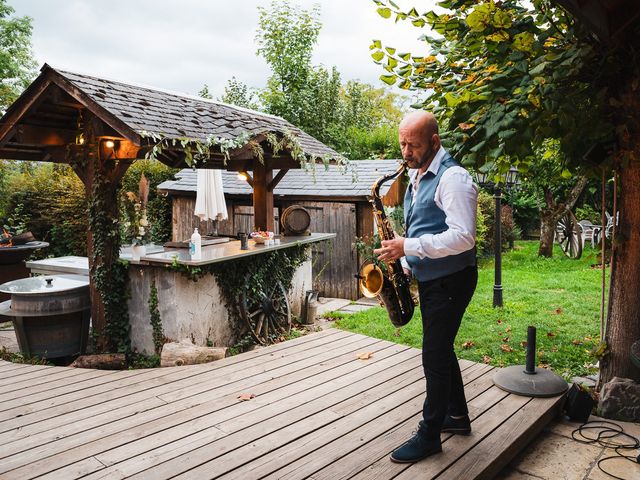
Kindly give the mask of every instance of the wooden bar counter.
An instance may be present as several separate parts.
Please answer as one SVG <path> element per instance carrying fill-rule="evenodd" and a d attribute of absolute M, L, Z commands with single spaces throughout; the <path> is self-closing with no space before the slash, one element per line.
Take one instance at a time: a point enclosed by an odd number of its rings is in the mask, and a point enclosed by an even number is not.
<path fill-rule="evenodd" d="M 337 235 L 333 233 L 315 233 L 307 236 L 282 237 L 279 245 L 261 245 L 249 239 L 247 250 L 241 250 L 240 241 L 236 240 L 202 247 L 202 259 L 192 260 L 187 249 L 166 248 L 161 251 L 142 256 L 139 261 L 130 260 L 129 274 L 131 297 L 129 301 L 129 313 L 131 325 L 131 347 L 144 354 L 154 354 L 153 333 L 149 303 L 152 286 L 156 287 L 163 335 L 170 341 L 189 339 L 196 345 L 230 346 L 238 341 L 236 320 L 230 317 L 214 275 L 206 274 L 195 282 L 170 265 L 175 263 L 193 267 L 200 267 L 220 262 L 229 262 L 229 267 L 233 268 L 234 260 L 253 255 L 258 263 L 262 254 L 273 251 L 333 239 Z M 311 259 L 309 258 L 296 270 L 288 296 L 292 316 L 300 316 L 306 290 L 312 289 Z"/>

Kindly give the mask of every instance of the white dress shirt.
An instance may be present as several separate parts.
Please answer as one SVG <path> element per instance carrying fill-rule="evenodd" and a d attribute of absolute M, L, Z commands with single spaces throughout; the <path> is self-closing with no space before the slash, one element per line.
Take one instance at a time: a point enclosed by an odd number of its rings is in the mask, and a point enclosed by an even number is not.
<path fill-rule="evenodd" d="M 442 175 L 435 192 L 435 203 L 445 214 L 445 219 L 448 229 L 438 234 L 424 234 L 417 238 L 406 238 L 404 244 L 404 254 L 411 256 L 437 258 L 458 254 L 471 249 L 475 244 L 477 203 L 478 190 L 470 175 L 463 167 L 455 166 L 447 169 Z M 421 175 L 417 169 L 409 170 L 410 184 L 409 188 L 413 188 L 417 176 L 421 177 L 429 171 L 436 175 L 442 160 L 447 152 L 441 146 L 426 171 Z M 404 267 L 409 268 L 404 257 L 402 263 Z M 414 194 L 411 202 L 415 202 L 416 197 Z"/>

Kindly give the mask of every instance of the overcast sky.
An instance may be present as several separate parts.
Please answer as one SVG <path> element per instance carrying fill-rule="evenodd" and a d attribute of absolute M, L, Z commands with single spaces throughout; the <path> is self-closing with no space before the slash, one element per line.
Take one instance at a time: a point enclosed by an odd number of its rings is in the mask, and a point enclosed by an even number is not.
<path fill-rule="evenodd" d="M 34 29 L 32 40 L 36 59 L 40 66 L 45 62 L 55 67 L 83 73 L 194 94 L 206 83 L 215 98 L 221 96 L 226 81 L 233 76 L 252 87 L 263 87 L 270 72 L 264 60 L 256 55 L 254 39 L 258 23 L 258 6 L 270 6 L 271 0 L 9 0 L 18 15 L 32 16 Z M 383 87 L 378 78 L 383 70 L 370 57 L 369 48 L 372 38 L 381 39 L 384 44 L 417 54 L 426 54 L 424 44 L 416 39 L 424 32 L 405 22 L 396 24 L 377 15 L 375 4 L 370 0 L 291 0 L 307 9 L 315 3 L 320 4 L 322 29 L 314 51 L 313 64 L 337 67 L 343 80 L 357 79 Z M 415 2 L 427 11 L 434 1 Z M 395 0 L 402 6 L 413 6 L 412 2 Z"/>

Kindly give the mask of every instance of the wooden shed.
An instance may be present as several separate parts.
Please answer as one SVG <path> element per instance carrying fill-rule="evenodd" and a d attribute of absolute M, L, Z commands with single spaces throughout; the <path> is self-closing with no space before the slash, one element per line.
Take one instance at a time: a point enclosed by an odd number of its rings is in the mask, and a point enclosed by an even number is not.
<path fill-rule="evenodd" d="M 291 170 L 280 181 L 274 190 L 275 233 L 279 230 L 278 221 L 280 212 L 292 204 L 304 206 L 311 214 L 311 231 L 338 234 L 332 243 L 315 245 L 313 266 L 314 286 L 322 296 L 355 299 L 359 296 L 355 275 L 361 262 L 354 247 L 355 237 L 370 237 L 374 232 L 374 222 L 371 205 L 368 200 L 372 185 L 379 177 L 394 172 L 399 166 L 398 160 L 362 160 L 352 162 L 353 172 L 343 173 L 337 166 L 331 165 L 327 168 L 317 164 L 315 171 Z M 173 241 L 188 239 L 196 226 L 204 233 L 212 232 L 216 227 L 211 221 L 203 222 L 194 214 L 197 177 L 196 171 L 184 168 L 176 176 L 176 180 L 164 182 L 158 186 L 160 191 L 171 196 L 172 202 Z M 223 184 L 229 219 L 218 222 L 217 233 L 223 235 L 235 235 L 239 232 L 251 232 L 255 227 L 252 200 L 252 190 L 248 183 L 233 172 L 222 171 Z M 380 190 L 386 205 L 393 206 L 401 204 L 404 193 L 405 178 L 397 178 L 384 184 Z"/>

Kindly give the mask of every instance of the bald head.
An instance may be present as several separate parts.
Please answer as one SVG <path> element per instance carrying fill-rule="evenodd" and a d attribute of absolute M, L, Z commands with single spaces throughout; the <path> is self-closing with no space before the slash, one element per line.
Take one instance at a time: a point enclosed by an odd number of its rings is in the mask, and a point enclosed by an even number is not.
<path fill-rule="evenodd" d="M 438 132 L 438 125 L 435 117 L 432 113 L 421 110 L 417 110 L 406 115 L 401 122 L 399 126 L 399 137 L 403 158 L 408 164 L 410 168 L 418 168 L 424 171 L 432 161 L 440 147 L 440 140 Z"/>
<path fill-rule="evenodd" d="M 433 134 L 438 134 L 438 126 L 437 121 L 433 113 L 422 110 L 417 110 L 407 114 L 400 123 L 399 130 L 402 131 L 402 129 L 420 132 L 426 136 L 429 136 Z"/>

